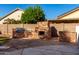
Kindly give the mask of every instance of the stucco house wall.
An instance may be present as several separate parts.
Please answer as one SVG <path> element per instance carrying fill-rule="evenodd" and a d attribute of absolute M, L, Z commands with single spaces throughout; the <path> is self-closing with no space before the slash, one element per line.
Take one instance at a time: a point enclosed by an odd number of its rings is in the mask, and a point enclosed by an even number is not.
<path fill-rule="evenodd" d="M 73 13 L 66 16 L 59 18 L 62 19 L 72 19 L 76 18 L 74 19 L 79 18 L 79 10 L 77 11 L 76 11 Z"/>
<path fill-rule="evenodd" d="M 12 12 L 8 15 L 3 17 L 0 22 L 0 24 L 4 24 L 3 23 L 6 19 L 10 19 L 19 20 L 21 19 L 21 16 L 23 12 L 23 10 L 17 9 L 18 10 L 14 10 L 14 12 Z"/>
<path fill-rule="evenodd" d="M 61 20 L 64 19 L 68 20 L 71 19 L 79 19 L 79 8 L 76 8 L 72 10 L 61 15 L 59 15 L 57 19 Z"/>

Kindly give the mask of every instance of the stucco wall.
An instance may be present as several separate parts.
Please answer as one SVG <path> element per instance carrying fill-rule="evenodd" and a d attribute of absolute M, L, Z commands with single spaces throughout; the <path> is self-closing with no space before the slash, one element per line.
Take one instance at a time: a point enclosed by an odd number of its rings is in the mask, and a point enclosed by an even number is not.
<path fill-rule="evenodd" d="M 57 24 L 55 23 L 50 25 L 52 26 L 50 27 L 54 26 L 57 31 L 57 34 L 60 35 L 59 32 L 60 31 L 68 31 L 68 34 L 67 34 L 70 38 L 70 42 L 73 43 L 77 42 L 76 37 L 77 39 L 76 27 L 76 25 L 79 26 L 79 23 L 61 23 Z"/>
<path fill-rule="evenodd" d="M 64 29 L 63 28 L 64 31 L 75 32 L 76 24 L 77 23 L 71 23 L 67 24 L 67 23 L 63 25 Z"/>
<path fill-rule="evenodd" d="M 8 29 L 8 35 L 10 35 L 11 37 L 12 33 L 12 30 L 15 28 L 23 28 L 23 24 L 8 24 L 7 28 L 8 27 L 7 31 Z"/>
<path fill-rule="evenodd" d="M 49 25 L 51 26 L 49 27 L 53 27 L 52 26 L 56 28 L 58 32 L 59 31 L 63 31 L 63 23 L 59 23 L 59 24 L 54 23 Z"/>
<path fill-rule="evenodd" d="M 21 16 L 23 12 L 22 10 L 17 10 L 17 11 L 4 18 L 0 21 L 0 24 L 3 24 L 4 20 L 8 19 L 9 17 L 9 19 L 20 20 L 21 18 Z"/>
<path fill-rule="evenodd" d="M 0 30 L 3 35 L 7 35 L 8 31 L 7 28 L 7 24 L 2 25 L 1 23 L 0 28 Z"/>
<path fill-rule="evenodd" d="M 57 30 L 58 31 L 67 31 L 72 32 L 76 32 L 76 26 L 79 26 L 79 23 L 59 23 L 55 24 L 57 23 L 53 23 L 49 25 L 51 26 L 49 27 L 54 26 Z"/>
<path fill-rule="evenodd" d="M 31 30 L 33 34 L 33 36 L 30 36 L 33 37 L 35 39 L 35 38 L 38 38 L 38 33 L 34 32 L 35 31 L 35 27 L 37 27 L 37 24 L 0 24 L 0 31 L 2 32 L 2 34 L 8 35 L 8 36 L 12 36 L 12 29 L 20 27 L 19 28 L 25 28 L 26 30 Z M 79 25 L 79 23 L 52 23 L 50 24 L 50 27 L 54 26 L 56 29 L 58 33 L 59 31 L 69 31 L 70 33 L 76 33 L 76 30 L 75 29 L 76 29 L 76 25 Z M 73 36 L 73 37 L 76 37 L 76 36 Z M 71 36 L 72 36 L 72 35 Z"/>
<path fill-rule="evenodd" d="M 38 25 L 34 24 L 24 24 L 23 27 L 24 28 L 27 30 L 34 31 L 36 26 Z"/>
<path fill-rule="evenodd" d="M 38 25 L 34 24 L 0 24 L 0 30 L 2 34 L 3 35 L 8 36 L 12 36 L 12 30 L 16 28 L 24 28 L 25 30 L 29 30 L 30 32 L 30 29 L 33 33 L 35 29 L 35 27 Z"/>
<path fill-rule="evenodd" d="M 37 28 L 37 24 L 7 24 L 9 25 L 5 24 L 0 24 L 0 30 L 3 34 L 7 34 L 7 31 L 9 35 L 10 34 L 12 33 L 12 29 L 14 28 L 18 28 L 18 27 L 22 28 L 26 28 L 24 29 L 34 31 L 35 29 L 36 26 Z M 63 31 L 76 32 L 76 31 L 75 28 L 76 30 L 76 25 L 79 26 L 79 23 L 63 23 L 55 24 L 57 23 L 53 23 L 49 25 L 51 26 L 50 27 L 54 26 L 57 30 L 58 31 Z"/>
<path fill-rule="evenodd" d="M 74 12 L 62 17 L 63 16 L 57 17 L 61 20 L 62 19 L 70 19 L 79 18 L 79 10 L 78 10 Z"/>
<path fill-rule="evenodd" d="M 76 32 L 76 26 L 79 26 L 79 23 L 66 23 L 62 26 L 64 26 L 64 30 L 66 30 L 70 32 Z"/>

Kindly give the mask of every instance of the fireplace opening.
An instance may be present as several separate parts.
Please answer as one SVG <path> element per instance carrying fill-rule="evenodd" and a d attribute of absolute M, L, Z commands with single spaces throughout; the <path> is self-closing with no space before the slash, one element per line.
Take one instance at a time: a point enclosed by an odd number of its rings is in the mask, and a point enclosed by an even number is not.
<path fill-rule="evenodd" d="M 38 35 L 44 35 L 46 33 L 43 31 L 39 31 Z"/>

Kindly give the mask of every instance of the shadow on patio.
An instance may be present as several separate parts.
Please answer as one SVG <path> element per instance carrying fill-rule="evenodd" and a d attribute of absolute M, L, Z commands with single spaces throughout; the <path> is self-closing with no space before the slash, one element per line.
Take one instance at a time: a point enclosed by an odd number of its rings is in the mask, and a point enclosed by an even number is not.
<path fill-rule="evenodd" d="M 13 39 L 9 41 L 6 45 L 11 47 L 10 48 L 5 50 L 0 50 L 1 51 L 10 51 L 17 50 L 25 48 L 36 47 L 43 46 L 56 45 L 69 45 L 73 46 L 74 45 L 66 42 L 61 42 L 54 40 L 59 38 L 53 38 L 50 40 L 31 40 L 19 39 Z"/>

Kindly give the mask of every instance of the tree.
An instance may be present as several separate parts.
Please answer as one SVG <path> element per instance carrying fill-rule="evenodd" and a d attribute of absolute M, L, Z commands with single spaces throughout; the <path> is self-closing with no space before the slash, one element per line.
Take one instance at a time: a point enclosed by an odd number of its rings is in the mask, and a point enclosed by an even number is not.
<path fill-rule="evenodd" d="M 3 24 L 20 24 L 21 22 L 22 21 L 18 20 L 17 21 L 13 19 L 9 19 L 9 18 L 5 20 Z"/>
<path fill-rule="evenodd" d="M 21 19 L 22 23 L 37 23 L 39 21 L 44 21 L 45 20 L 45 16 L 44 12 L 40 6 L 35 6 L 33 7 L 28 7 L 25 11 L 24 9 L 24 13 L 22 15 Z"/>
<path fill-rule="evenodd" d="M 44 12 L 40 6 L 36 6 L 35 5 L 34 10 L 35 15 L 34 16 L 37 21 L 44 21 L 45 20 L 45 16 Z"/>

